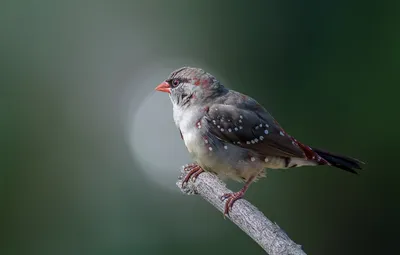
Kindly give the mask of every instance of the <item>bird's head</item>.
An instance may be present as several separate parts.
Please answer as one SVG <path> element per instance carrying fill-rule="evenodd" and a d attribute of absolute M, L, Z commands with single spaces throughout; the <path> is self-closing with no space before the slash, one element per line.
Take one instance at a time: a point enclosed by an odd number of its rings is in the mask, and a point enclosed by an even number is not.
<path fill-rule="evenodd" d="M 171 73 L 168 78 L 156 87 L 155 90 L 169 93 L 172 103 L 182 107 L 187 107 L 191 105 L 198 105 L 205 104 L 209 101 L 225 92 L 226 90 L 222 84 L 212 75 L 199 68 L 187 67 L 182 67 Z"/>

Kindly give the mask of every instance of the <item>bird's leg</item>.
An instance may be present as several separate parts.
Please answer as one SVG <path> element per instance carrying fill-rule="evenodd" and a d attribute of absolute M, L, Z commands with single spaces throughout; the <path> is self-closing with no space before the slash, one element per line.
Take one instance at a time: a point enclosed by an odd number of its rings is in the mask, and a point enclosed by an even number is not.
<path fill-rule="evenodd" d="M 237 200 L 242 198 L 247 190 L 254 179 L 254 177 L 252 177 L 248 179 L 242 189 L 237 192 L 229 193 L 224 194 L 221 198 L 222 200 L 223 201 L 227 199 L 226 203 L 225 204 L 224 216 L 227 215 L 229 215 L 229 211 L 232 210 L 233 205 Z"/>
<path fill-rule="evenodd" d="M 194 181 L 204 170 L 198 165 L 194 163 L 193 163 L 184 167 L 184 168 L 185 171 L 189 171 L 182 182 L 182 187 L 191 179 L 189 178 L 193 178 Z"/>

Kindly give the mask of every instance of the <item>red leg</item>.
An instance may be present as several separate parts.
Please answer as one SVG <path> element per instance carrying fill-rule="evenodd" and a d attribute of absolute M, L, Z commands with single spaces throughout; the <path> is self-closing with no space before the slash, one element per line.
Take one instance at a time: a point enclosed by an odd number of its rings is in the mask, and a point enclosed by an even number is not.
<path fill-rule="evenodd" d="M 192 177 L 195 180 L 204 170 L 198 165 L 194 163 L 187 165 L 184 170 L 187 171 L 189 171 L 187 175 L 185 177 L 182 182 L 182 188 Z"/>
<path fill-rule="evenodd" d="M 227 193 L 225 194 L 220 198 L 224 201 L 226 198 L 227 200 L 225 204 L 224 216 L 227 215 L 229 215 L 229 211 L 231 211 L 234 203 L 239 199 L 241 199 L 244 195 L 247 190 L 254 179 L 254 177 L 251 177 L 245 184 L 242 189 L 237 192 L 231 193 Z"/>

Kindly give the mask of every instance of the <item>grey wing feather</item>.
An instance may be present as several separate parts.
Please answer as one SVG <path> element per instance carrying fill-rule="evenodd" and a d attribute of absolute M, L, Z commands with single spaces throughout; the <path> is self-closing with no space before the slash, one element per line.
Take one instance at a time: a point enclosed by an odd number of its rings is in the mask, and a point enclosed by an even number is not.
<path fill-rule="evenodd" d="M 246 105 L 243 103 L 238 105 L 216 104 L 210 106 L 208 113 L 205 117 L 209 124 L 209 132 L 222 141 L 231 143 L 251 150 L 263 156 L 292 157 L 304 158 L 304 153 L 300 147 L 294 142 L 291 137 L 284 133 L 283 129 L 279 125 L 266 110 L 253 100 L 249 102 L 249 98 L 247 98 Z"/>

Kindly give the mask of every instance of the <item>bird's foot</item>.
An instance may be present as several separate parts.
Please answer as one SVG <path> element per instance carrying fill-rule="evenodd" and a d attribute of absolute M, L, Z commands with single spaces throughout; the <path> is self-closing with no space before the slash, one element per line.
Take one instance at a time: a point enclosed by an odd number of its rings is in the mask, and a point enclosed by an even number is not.
<path fill-rule="evenodd" d="M 222 200 L 223 201 L 227 199 L 226 203 L 225 204 L 224 217 L 227 216 L 229 216 L 229 213 L 232 209 L 234 203 L 238 200 L 242 198 L 252 182 L 254 181 L 255 176 L 251 176 L 246 182 L 242 189 L 237 192 L 223 194 L 221 198 Z"/>
<path fill-rule="evenodd" d="M 245 190 L 241 189 L 243 190 L 237 191 L 239 192 L 227 193 L 221 196 L 222 201 L 226 200 L 224 214 L 224 216 L 229 216 L 229 213 L 232 209 L 233 205 L 237 200 L 242 198 L 244 196 L 245 192 Z"/>
<path fill-rule="evenodd" d="M 194 163 L 193 163 L 184 167 L 184 170 L 187 171 L 188 171 L 188 173 L 185 177 L 182 182 L 182 189 L 186 183 L 187 184 L 191 177 L 193 180 L 193 181 L 204 171 L 200 166 Z"/>

